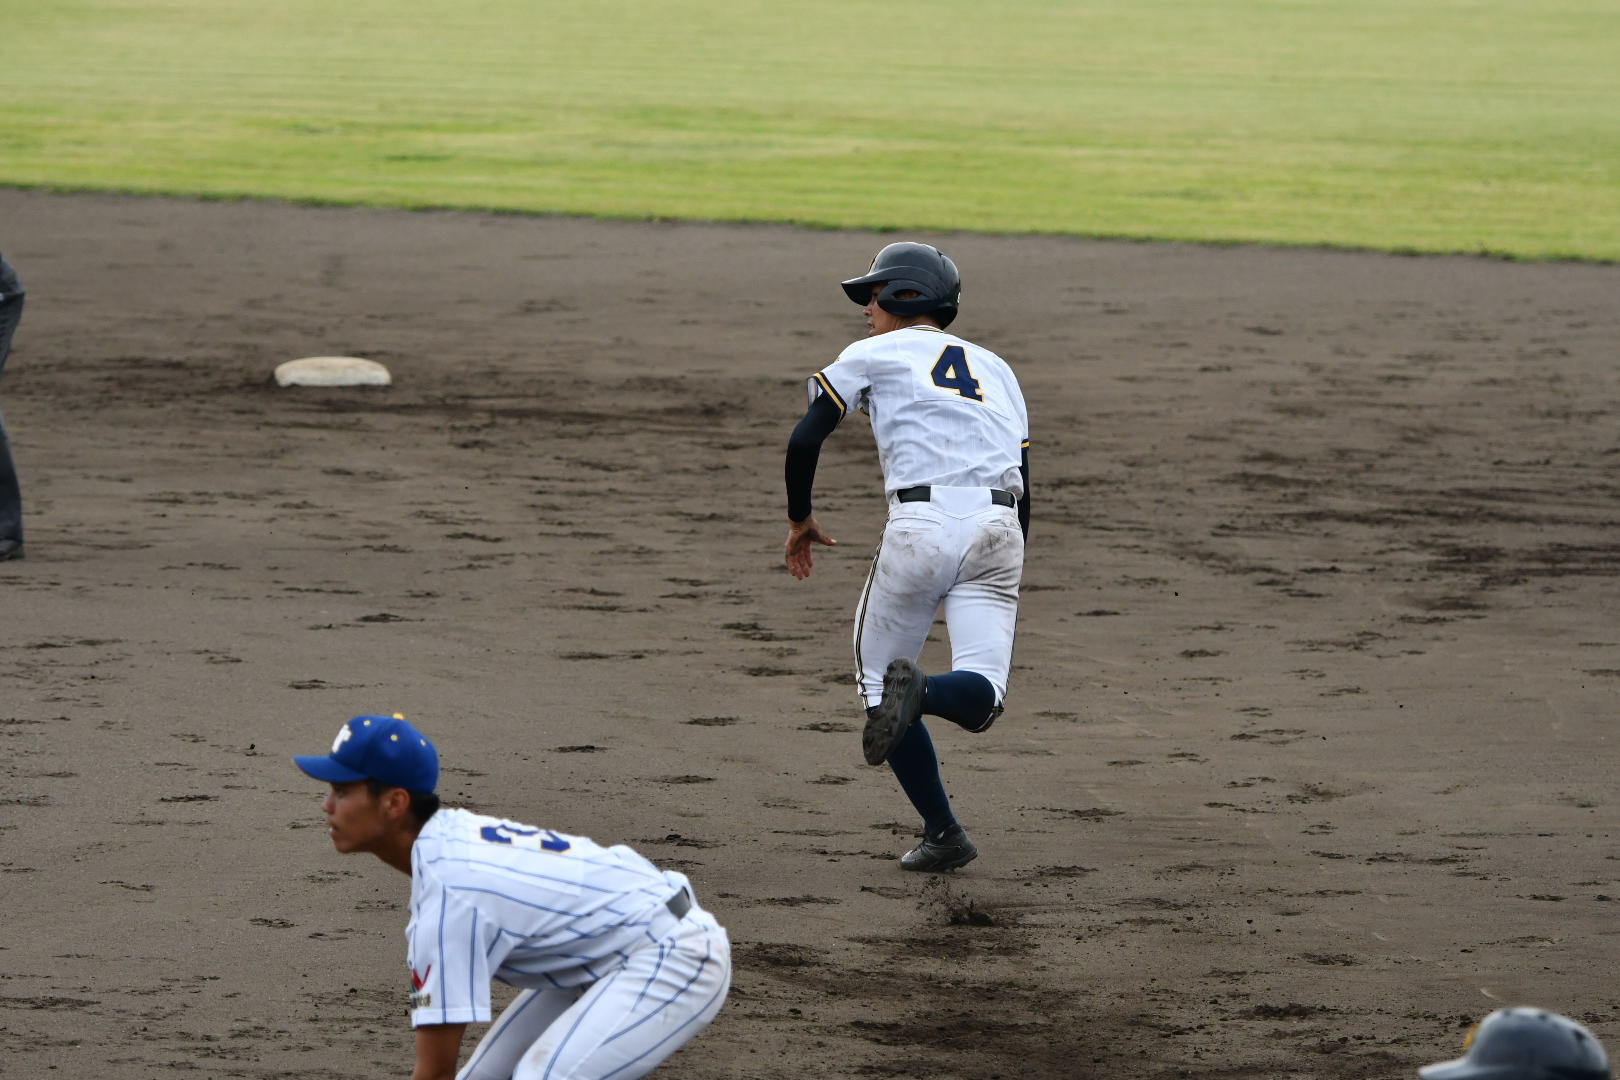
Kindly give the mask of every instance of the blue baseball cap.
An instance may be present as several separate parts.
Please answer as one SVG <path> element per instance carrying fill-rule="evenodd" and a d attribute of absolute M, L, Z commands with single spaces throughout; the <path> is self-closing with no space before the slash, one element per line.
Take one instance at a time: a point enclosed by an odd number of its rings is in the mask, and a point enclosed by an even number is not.
<path fill-rule="evenodd" d="M 324 756 L 293 756 L 294 763 L 312 778 L 333 783 L 344 783 L 370 779 L 411 791 L 427 793 L 435 790 L 439 773 L 438 755 L 430 742 L 400 716 L 361 715 L 353 718 L 344 725 L 334 740 L 331 753 Z"/>

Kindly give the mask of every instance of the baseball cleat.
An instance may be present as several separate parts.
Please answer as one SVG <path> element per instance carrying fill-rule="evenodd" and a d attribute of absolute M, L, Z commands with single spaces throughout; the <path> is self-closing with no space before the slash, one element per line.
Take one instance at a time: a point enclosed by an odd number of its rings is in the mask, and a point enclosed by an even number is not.
<path fill-rule="evenodd" d="M 883 694 L 879 704 L 868 710 L 868 718 L 863 734 L 863 749 L 866 762 L 875 766 L 883 763 L 921 713 L 927 677 L 911 660 L 900 658 L 892 661 L 886 670 L 883 683 Z"/>
<path fill-rule="evenodd" d="M 978 854 L 977 848 L 959 824 L 952 826 L 937 838 L 930 838 L 925 834 L 921 843 L 903 856 L 900 861 L 902 869 L 909 871 L 938 872 L 956 869 L 975 859 Z"/>

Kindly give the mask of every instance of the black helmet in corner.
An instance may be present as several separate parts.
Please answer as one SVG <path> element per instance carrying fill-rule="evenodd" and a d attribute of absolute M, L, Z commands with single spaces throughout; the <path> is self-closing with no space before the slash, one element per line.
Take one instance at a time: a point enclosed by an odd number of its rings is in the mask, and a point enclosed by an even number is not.
<path fill-rule="evenodd" d="M 885 283 L 877 299 L 878 307 L 892 315 L 907 316 L 935 313 L 941 328 L 949 325 L 957 314 L 961 289 L 960 275 L 954 262 L 935 247 L 917 242 L 896 242 L 878 251 L 866 275 L 842 281 L 842 287 L 852 301 L 863 306 L 871 299 L 871 285 Z M 897 294 L 908 291 L 917 292 L 918 296 L 900 299 Z"/>
<path fill-rule="evenodd" d="M 1589 1029 L 1562 1015 L 1537 1008 L 1515 1007 L 1497 1010 L 1483 1019 L 1465 1044 L 1466 1054 L 1461 1058 L 1420 1068 L 1419 1075 L 1425 1080 L 1612 1080 L 1607 1054 Z"/>

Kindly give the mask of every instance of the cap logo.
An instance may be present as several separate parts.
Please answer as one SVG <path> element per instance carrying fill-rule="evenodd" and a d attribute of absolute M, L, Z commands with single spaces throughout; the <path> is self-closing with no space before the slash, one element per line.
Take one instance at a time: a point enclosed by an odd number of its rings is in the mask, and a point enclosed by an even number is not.
<path fill-rule="evenodd" d="M 403 720 L 361 714 L 342 724 L 332 742 L 329 754 L 318 757 L 294 755 L 295 763 L 306 773 L 314 778 L 337 784 L 369 779 L 415 792 L 433 792 L 437 784 L 439 773 L 438 755 L 431 742 Z"/>

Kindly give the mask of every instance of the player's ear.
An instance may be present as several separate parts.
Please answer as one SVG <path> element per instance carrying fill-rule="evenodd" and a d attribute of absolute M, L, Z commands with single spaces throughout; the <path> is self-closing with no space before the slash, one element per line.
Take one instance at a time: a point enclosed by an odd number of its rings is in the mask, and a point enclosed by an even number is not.
<path fill-rule="evenodd" d="M 387 819 L 392 822 L 400 821 L 409 815 L 410 805 L 410 794 L 406 789 L 398 787 L 390 787 L 384 793 L 381 801 L 384 814 Z"/>

